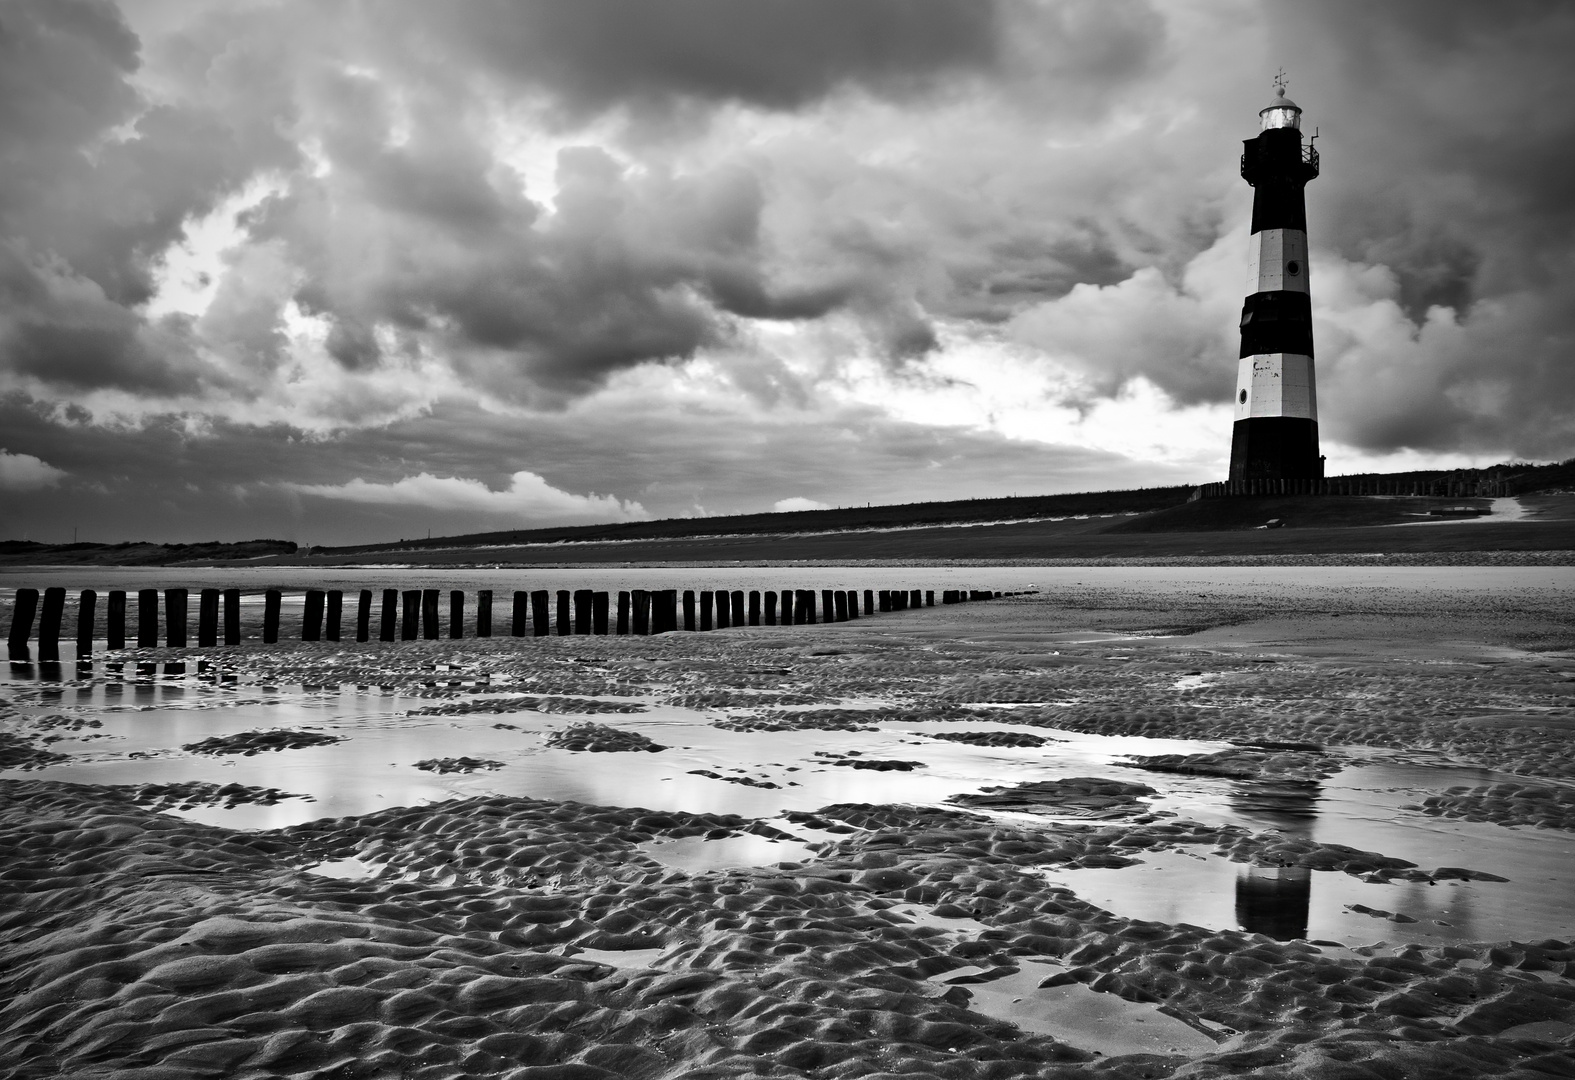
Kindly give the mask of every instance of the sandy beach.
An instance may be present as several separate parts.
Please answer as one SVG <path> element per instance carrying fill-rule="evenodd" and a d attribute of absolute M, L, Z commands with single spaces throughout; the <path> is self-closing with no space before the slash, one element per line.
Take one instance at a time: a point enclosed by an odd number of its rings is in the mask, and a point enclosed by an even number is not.
<path fill-rule="evenodd" d="M 1025 576 L 1038 593 L 823 626 L 626 637 L 310 645 L 132 652 L 55 681 L 15 670 L 0 690 L 0 1068 L 5 1077 L 507 1077 L 513 1080 L 633 1077 L 1555 1077 L 1575 1069 L 1575 576 L 1567 566 L 1387 568 L 1063 568 Z"/>

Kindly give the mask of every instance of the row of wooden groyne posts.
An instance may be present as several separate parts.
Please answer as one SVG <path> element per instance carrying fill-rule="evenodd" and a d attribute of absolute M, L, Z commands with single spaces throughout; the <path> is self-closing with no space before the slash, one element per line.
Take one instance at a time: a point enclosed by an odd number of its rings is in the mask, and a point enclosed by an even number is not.
<path fill-rule="evenodd" d="M 707 631 L 735 626 L 806 625 L 936 605 L 936 591 L 896 590 L 771 590 L 632 590 L 616 592 L 580 590 L 513 591 L 508 636 L 647 635 L 681 631 Z M 382 590 L 380 601 L 373 589 L 361 589 L 355 605 L 354 641 L 389 641 L 466 637 L 466 592 L 449 591 L 446 635 L 440 621 L 442 589 Z M 66 589 L 17 589 L 8 643 L 10 661 L 31 662 L 32 626 L 38 617 L 38 662 L 58 662 L 66 605 Z M 188 648 L 189 589 L 171 588 L 136 591 L 135 648 L 159 647 L 161 599 L 165 647 Z M 198 591 L 197 648 L 241 645 L 241 589 L 209 589 Z M 346 593 L 341 590 L 307 589 L 299 639 L 308 642 L 342 640 Z M 104 637 L 111 652 L 127 648 L 128 591 L 108 591 Z M 77 603 L 76 656 L 91 656 L 96 638 L 98 593 L 83 589 Z M 270 588 L 264 592 L 262 643 L 278 643 L 284 592 Z M 476 592 L 472 637 L 493 637 L 493 590 Z M 941 604 L 986 600 L 1014 594 L 980 590 L 943 590 Z"/>

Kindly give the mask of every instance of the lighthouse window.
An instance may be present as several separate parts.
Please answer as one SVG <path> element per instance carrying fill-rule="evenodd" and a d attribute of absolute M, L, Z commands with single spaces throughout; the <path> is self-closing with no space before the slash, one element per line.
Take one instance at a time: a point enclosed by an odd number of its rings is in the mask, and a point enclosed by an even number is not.
<path fill-rule="evenodd" d="M 1300 267 L 1299 262 L 1293 260 L 1287 263 L 1286 268 L 1286 273 L 1293 277 L 1299 275 L 1300 271 Z"/>
<path fill-rule="evenodd" d="M 1248 391 L 1245 389 L 1241 389 L 1239 396 L 1239 404 L 1246 404 L 1248 397 Z"/>
<path fill-rule="evenodd" d="M 1300 125 L 1299 110 L 1294 108 L 1278 107 L 1272 107 L 1261 111 L 1263 130 L 1287 128 L 1299 129 Z"/>

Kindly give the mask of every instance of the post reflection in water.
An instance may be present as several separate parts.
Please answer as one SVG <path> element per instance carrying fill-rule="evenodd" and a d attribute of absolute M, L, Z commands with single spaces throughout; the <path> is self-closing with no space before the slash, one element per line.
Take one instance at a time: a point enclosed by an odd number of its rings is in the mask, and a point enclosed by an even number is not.
<path fill-rule="evenodd" d="M 1307 937 L 1311 901 L 1311 870 L 1304 867 L 1249 866 L 1237 873 L 1235 915 L 1242 929 L 1283 941 Z M 1289 836 L 1310 836 L 1322 787 L 1315 781 L 1282 779 L 1265 781 L 1247 781 L 1237 785 L 1230 798 L 1231 806 L 1245 818 L 1258 820 Z"/>
<path fill-rule="evenodd" d="M 1303 867 L 1268 867 L 1252 865 L 1237 873 L 1235 914 L 1238 923 L 1245 931 L 1263 934 L 1282 941 L 1305 938 L 1307 934 L 1311 899 L 1311 870 Z"/>

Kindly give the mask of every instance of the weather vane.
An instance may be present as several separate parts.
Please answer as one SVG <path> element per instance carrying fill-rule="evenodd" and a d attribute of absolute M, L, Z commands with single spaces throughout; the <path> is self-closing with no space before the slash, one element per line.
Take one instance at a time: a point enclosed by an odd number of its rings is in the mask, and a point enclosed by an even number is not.
<path fill-rule="evenodd" d="M 1276 88 L 1283 92 L 1287 87 L 1286 71 L 1281 66 L 1276 74 L 1274 84 Z"/>

